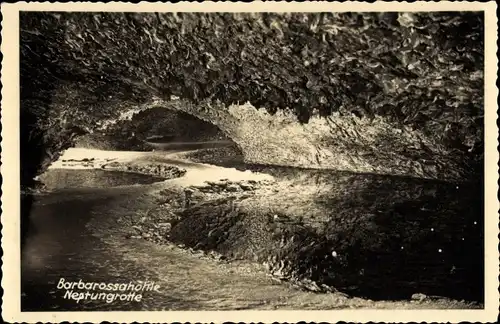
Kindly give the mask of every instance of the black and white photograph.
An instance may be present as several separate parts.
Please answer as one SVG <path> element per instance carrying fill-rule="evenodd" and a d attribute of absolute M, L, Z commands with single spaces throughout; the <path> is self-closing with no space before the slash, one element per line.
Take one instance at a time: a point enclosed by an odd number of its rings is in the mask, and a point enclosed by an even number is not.
<path fill-rule="evenodd" d="M 58 320 L 105 320 L 118 311 L 123 322 L 139 321 L 149 314 L 168 314 L 170 321 L 182 321 L 174 312 L 199 316 L 197 321 L 217 321 L 203 312 L 230 312 L 232 319 L 266 310 L 276 321 L 315 320 L 314 314 L 330 311 L 326 320 L 361 320 L 365 310 L 414 311 L 404 318 L 387 312 L 384 320 L 421 321 L 420 312 L 442 310 L 443 321 L 468 319 L 455 314 L 475 314 L 470 321 L 498 318 L 498 130 L 496 124 L 496 4 L 492 3 L 366 3 L 348 4 L 273 2 L 241 3 L 117 4 L 3 4 L 2 55 L 2 225 L 4 320 L 19 321 L 23 318 Z M 246 320 L 267 320 L 249 315 Z M 296 314 L 280 319 L 279 314 Z"/>

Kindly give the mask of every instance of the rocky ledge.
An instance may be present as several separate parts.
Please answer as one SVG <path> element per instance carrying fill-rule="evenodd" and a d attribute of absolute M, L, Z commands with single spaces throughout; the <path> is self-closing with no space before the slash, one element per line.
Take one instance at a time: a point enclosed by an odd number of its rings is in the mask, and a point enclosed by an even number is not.
<path fill-rule="evenodd" d="M 190 208 L 198 205 L 202 205 L 207 202 L 221 200 L 234 201 L 247 198 L 255 194 L 258 189 L 263 189 L 272 185 L 273 181 L 256 181 L 252 180 L 244 181 L 230 181 L 226 179 L 222 179 L 219 181 L 207 181 L 202 185 L 185 187 L 182 191 L 172 188 L 162 190 L 156 194 L 155 203 L 157 207 L 150 210 L 145 215 L 139 215 L 135 218 L 127 220 L 120 219 L 120 222 L 127 222 L 132 230 L 127 234 L 127 238 L 136 239 L 142 238 L 153 241 L 157 243 L 166 243 L 170 242 L 170 235 L 172 228 L 176 226 L 183 218 L 182 213 Z M 206 250 L 207 253 L 217 255 L 221 258 L 220 254 L 212 250 Z M 187 246 L 181 242 L 177 243 L 183 247 Z"/>
<path fill-rule="evenodd" d="M 103 159 L 89 158 L 85 158 L 81 159 L 65 159 L 61 160 L 61 166 L 66 168 L 77 167 L 82 167 L 91 169 L 98 168 L 105 170 L 128 172 L 130 172 L 159 177 L 166 179 L 171 179 L 180 177 L 186 174 L 186 170 L 175 166 L 163 164 L 144 162 L 121 162 L 111 158 L 102 160 Z"/>
<path fill-rule="evenodd" d="M 187 187 L 185 190 L 186 193 L 190 194 L 197 192 L 210 194 L 233 193 L 253 192 L 258 189 L 272 184 L 275 182 L 267 180 L 261 181 L 252 180 L 240 181 L 231 181 L 227 179 L 222 179 L 218 181 L 206 181 L 203 185 L 191 186 Z"/>
<path fill-rule="evenodd" d="M 186 170 L 179 168 L 175 166 L 160 164 L 152 163 L 128 163 L 112 162 L 107 164 L 103 164 L 101 168 L 106 170 L 110 170 L 128 172 L 158 176 L 167 179 L 171 179 L 180 177 L 186 174 Z"/>

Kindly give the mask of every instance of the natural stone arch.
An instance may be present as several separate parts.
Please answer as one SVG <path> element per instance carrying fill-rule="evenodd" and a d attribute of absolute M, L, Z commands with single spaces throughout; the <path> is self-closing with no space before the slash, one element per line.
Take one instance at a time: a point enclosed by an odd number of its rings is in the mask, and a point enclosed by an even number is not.
<path fill-rule="evenodd" d="M 128 110 L 151 105 L 156 101 L 169 102 L 172 95 L 182 98 L 188 105 L 179 107 L 215 124 L 226 131 L 243 150 L 247 161 L 252 162 L 364 172 L 386 173 L 457 181 L 468 175 L 475 177 L 481 172 L 483 143 L 483 18 L 480 13 L 263 13 L 241 14 L 219 13 L 21 13 L 21 106 L 23 158 L 23 184 L 42 170 L 63 150 L 72 145 L 74 136 L 96 130 L 105 121 L 115 119 Z M 261 110 L 251 109 L 247 102 Z"/>
<path fill-rule="evenodd" d="M 455 180 L 463 176 L 466 171 L 459 166 L 461 161 L 446 157 L 449 152 L 445 151 L 436 143 L 417 130 L 408 127 L 396 128 L 381 117 L 369 121 L 353 115 L 349 116 L 332 115 L 326 118 L 313 116 L 307 124 L 300 124 L 292 113 L 280 112 L 272 115 L 264 109 L 258 109 L 249 104 L 225 106 L 220 103 L 211 103 L 194 104 L 188 101 L 174 97 L 167 101 L 156 98 L 151 103 L 126 110 L 116 119 L 105 122 L 103 128 L 115 122 L 130 119 L 136 114 L 147 110 L 160 108 L 184 112 L 216 126 L 240 148 L 246 162 L 307 168 L 327 169 L 353 172 L 387 174 L 445 180 Z M 427 161 L 416 160 L 415 156 L 422 153 L 423 148 L 434 151 L 435 156 Z M 374 148 L 384 146 L 384 151 L 373 153 Z M 412 155 L 406 152 L 413 149 Z"/>
<path fill-rule="evenodd" d="M 52 147 L 45 147 L 45 153 L 41 166 L 35 172 L 42 172 L 65 149 L 73 145 L 77 136 L 90 132 L 101 132 L 116 122 L 129 119 L 139 112 L 158 107 L 183 112 L 216 126 L 241 149 L 246 162 L 253 163 L 367 173 L 387 174 L 453 181 L 465 178 L 475 169 L 467 168 L 463 163 L 463 155 L 457 154 L 452 147 L 445 147 L 438 141 L 411 127 L 398 127 L 383 117 L 363 118 L 353 115 L 342 115 L 335 113 L 327 117 L 313 115 L 307 123 L 300 123 L 296 115 L 288 111 L 281 111 L 271 114 L 265 109 L 258 109 L 249 103 L 227 106 L 220 102 L 205 101 L 198 103 L 173 97 L 168 100 L 155 98 L 138 103 L 123 101 L 119 98 L 115 101 L 111 100 L 94 103 L 82 108 L 81 115 L 69 116 L 67 120 L 56 118 L 57 124 L 45 127 L 53 137 L 43 140 L 58 144 Z M 50 112 L 56 115 L 63 112 L 68 103 L 77 102 L 86 95 L 82 89 L 85 85 L 80 85 L 68 93 L 77 93 L 77 98 L 68 98 L 67 86 L 60 87 L 55 93 Z M 78 125 L 77 119 L 94 118 L 91 114 L 98 107 L 106 107 L 111 112 L 107 118 L 101 118 L 94 124 L 83 121 L 76 131 L 67 125 Z"/>
<path fill-rule="evenodd" d="M 83 147 L 116 150 L 148 150 L 164 146 L 170 142 L 174 142 L 177 146 L 187 145 L 192 148 L 197 147 L 201 148 L 221 145 L 230 146 L 240 151 L 236 144 L 230 137 L 232 133 L 228 113 L 218 118 L 226 123 L 217 122 L 213 114 L 207 113 L 208 109 L 194 109 L 189 102 L 174 98 L 168 101 L 154 100 L 148 104 L 130 108 L 124 111 L 116 118 L 104 120 L 99 127 L 93 130 L 92 134 L 87 134 L 77 139 L 77 147 Z M 221 129 L 221 125 L 226 127 Z"/>

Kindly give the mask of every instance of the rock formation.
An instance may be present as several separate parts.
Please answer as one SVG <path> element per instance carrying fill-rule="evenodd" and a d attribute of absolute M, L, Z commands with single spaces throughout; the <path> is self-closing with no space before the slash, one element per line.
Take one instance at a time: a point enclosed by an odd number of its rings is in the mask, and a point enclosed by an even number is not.
<path fill-rule="evenodd" d="M 480 173 L 483 156 L 483 15 L 475 12 L 431 13 L 244 13 L 44 13 L 24 12 L 20 14 L 21 37 L 21 109 L 22 183 L 28 184 L 81 135 L 100 132 L 117 120 L 129 118 L 136 112 L 158 106 L 180 110 L 217 126 L 240 147 L 248 162 L 404 175 L 447 180 L 460 180 Z"/>

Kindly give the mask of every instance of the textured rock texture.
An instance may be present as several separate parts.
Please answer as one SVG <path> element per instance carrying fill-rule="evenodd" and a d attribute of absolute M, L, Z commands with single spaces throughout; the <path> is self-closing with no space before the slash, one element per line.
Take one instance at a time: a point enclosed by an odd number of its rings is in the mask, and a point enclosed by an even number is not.
<path fill-rule="evenodd" d="M 358 13 L 264 14 L 74 13 L 21 13 L 21 105 L 23 157 L 23 183 L 28 182 L 56 158 L 60 151 L 72 145 L 76 136 L 97 131 L 132 112 L 160 104 L 185 111 L 216 125 L 239 145 L 248 161 L 256 162 L 408 175 L 445 179 L 457 179 L 480 172 L 483 144 L 483 17 L 481 13 Z M 246 102 L 267 112 L 248 109 Z"/>
<path fill-rule="evenodd" d="M 480 192 L 481 185 L 458 186 L 425 180 L 371 175 L 336 174 L 313 171 L 319 173 L 293 182 L 294 186 L 284 183 L 267 186 L 261 183 L 255 186 L 255 192 L 248 196 L 224 197 L 200 202 L 180 212 L 180 219 L 172 223 L 169 239 L 191 248 L 220 253 L 230 260 L 244 259 L 265 263 L 275 277 L 314 291 L 328 291 L 337 289 L 352 295 L 373 298 L 409 298 L 415 292 L 461 299 L 482 300 L 483 292 L 483 245 L 475 243 L 482 240 L 482 197 L 465 193 Z M 274 195 L 270 195 L 268 190 L 274 190 Z M 215 190 L 212 184 L 210 192 Z"/>

